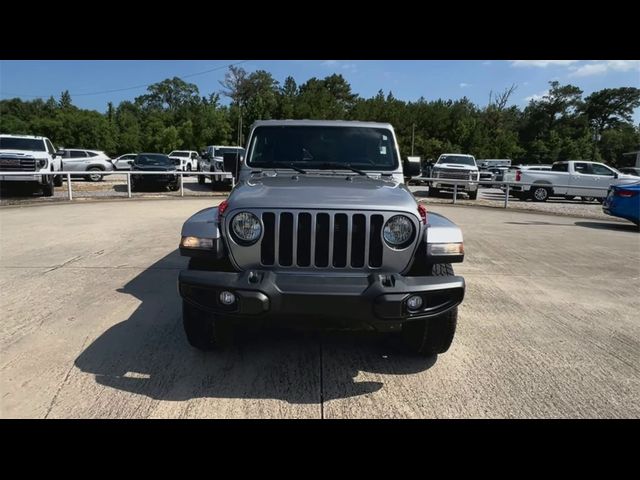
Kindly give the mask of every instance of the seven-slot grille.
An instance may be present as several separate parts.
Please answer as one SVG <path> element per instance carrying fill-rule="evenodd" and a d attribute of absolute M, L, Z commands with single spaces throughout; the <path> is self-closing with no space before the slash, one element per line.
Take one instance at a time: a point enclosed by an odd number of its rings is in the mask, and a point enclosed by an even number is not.
<path fill-rule="evenodd" d="M 36 171 L 36 159 L 29 157 L 11 157 L 7 156 L 5 157 L 0 157 L 0 171 L 10 172 L 13 171 L 19 172 L 22 171 Z"/>
<path fill-rule="evenodd" d="M 260 247 L 260 263 L 265 266 L 326 268 L 381 268 L 383 261 L 383 248 L 381 232 L 384 221 L 384 215 L 376 213 L 329 212 L 317 212 L 313 211 L 293 212 L 262 212 L 264 231 Z"/>

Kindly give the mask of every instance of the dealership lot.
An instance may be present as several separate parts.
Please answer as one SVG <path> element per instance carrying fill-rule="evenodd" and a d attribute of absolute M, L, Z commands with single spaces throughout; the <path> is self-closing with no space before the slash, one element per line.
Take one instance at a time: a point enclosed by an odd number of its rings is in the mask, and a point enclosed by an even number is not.
<path fill-rule="evenodd" d="M 467 296 L 461 307 L 458 332 L 450 351 L 433 359 L 404 354 L 396 340 L 379 334 L 275 331 L 245 333 L 230 351 L 204 354 L 191 349 L 183 336 L 176 276 L 187 262 L 176 251 L 181 225 L 189 215 L 220 200 L 209 198 L 172 199 L 167 198 L 5 207 L 0 212 L 0 270 L 2 322 L 0 330 L 0 416 L 38 418 L 85 417 L 303 417 L 316 418 L 391 417 L 640 417 L 640 319 L 640 235 L 631 223 L 495 209 L 429 204 L 429 209 L 446 215 L 464 230 L 467 258 L 455 271 L 467 280 Z"/>

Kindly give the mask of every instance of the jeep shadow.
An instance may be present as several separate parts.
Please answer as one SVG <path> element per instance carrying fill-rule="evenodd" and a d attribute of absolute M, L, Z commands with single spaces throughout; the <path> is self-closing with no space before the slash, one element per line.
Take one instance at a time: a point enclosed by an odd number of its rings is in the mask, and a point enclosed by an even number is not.
<path fill-rule="evenodd" d="M 436 356 L 426 358 L 403 353 L 400 340 L 394 336 L 362 332 L 340 332 L 267 328 L 256 331 L 241 329 L 232 348 L 209 353 L 200 352 L 187 344 L 182 325 L 181 301 L 176 287 L 178 271 L 186 267 L 187 260 L 175 250 L 142 272 L 118 291 L 136 297 L 141 303 L 130 317 L 106 330 L 76 358 L 75 365 L 84 372 L 94 374 L 97 382 L 102 385 L 160 400 L 179 401 L 202 397 L 223 398 L 279 399 L 295 404 L 309 404 L 331 399 L 351 397 L 379 391 L 384 383 L 377 381 L 354 381 L 360 371 L 385 374 L 406 375 L 425 371 L 435 363 Z"/>

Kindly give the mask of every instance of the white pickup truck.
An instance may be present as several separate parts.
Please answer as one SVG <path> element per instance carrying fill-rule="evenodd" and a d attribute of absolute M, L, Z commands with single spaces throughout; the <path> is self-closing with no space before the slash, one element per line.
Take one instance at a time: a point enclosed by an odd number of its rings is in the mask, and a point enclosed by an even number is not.
<path fill-rule="evenodd" d="M 621 173 L 614 168 L 601 163 L 577 160 L 555 162 L 550 170 L 513 169 L 505 173 L 504 182 L 513 182 L 517 184 L 509 186 L 511 193 L 517 198 L 522 200 L 529 198 L 535 201 L 545 202 L 550 196 L 563 197 L 571 199 L 577 196 L 587 199 L 594 198 L 601 201 L 606 197 L 608 188 L 612 184 L 624 183 L 637 181 L 637 177 Z"/>
<path fill-rule="evenodd" d="M 41 189 L 43 196 L 52 197 L 54 193 L 54 186 L 62 186 L 62 176 L 52 174 L 62 170 L 62 161 L 49 139 L 45 137 L 25 135 L 0 134 L 0 178 L 0 182 L 17 182 L 28 183 Z M 3 176 L 1 172 L 24 172 L 43 173 L 51 173 L 51 175 L 33 175 L 29 174 L 21 175 Z"/>

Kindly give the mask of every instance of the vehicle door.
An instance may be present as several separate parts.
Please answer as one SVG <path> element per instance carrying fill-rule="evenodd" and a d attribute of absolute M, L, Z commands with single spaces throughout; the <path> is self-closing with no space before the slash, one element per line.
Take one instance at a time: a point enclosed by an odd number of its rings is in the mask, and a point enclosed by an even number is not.
<path fill-rule="evenodd" d="M 84 171 L 86 166 L 87 156 L 86 152 L 79 150 L 66 150 L 64 158 L 64 166 L 65 170 L 75 172 L 80 171 Z"/>
<path fill-rule="evenodd" d="M 130 164 L 127 162 L 132 161 L 133 161 L 136 155 L 134 154 L 126 154 L 121 156 L 114 160 L 114 164 L 116 169 L 119 170 L 130 170 L 131 168 Z"/>
<path fill-rule="evenodd" d="M 61 158 L 57 153 L 55 149 L 51 143 L 48 139 L 45 139 L 45 145 L 48 152 L 51 156 L 52 161 L 54 168 L 54 170 L 58 171 L 62 170 L 61 165 Z"/>
<path fill-rule="evenodd" d="M 596 189 L 600 186 L 602 181 L 599 175 L 594 174 L 592 168 L 592 164 L 585 162 L 575 162 L 573 165 L 573 171 L 570 176 L 570 187 L 568 190 L 568 195 L 583 196 L 581 197 L 591 196 L 595 197 L 602 196 L 602 192 Z"/>
<path fill-rule="evenodd" d="M 190 152 L 190 157 L 192 169 L 193 170 L 197 171 L 199 168 L 198 156 L 197 152 Z"/>
<path fill-rule="evenodd" d="M 616 173 L 611 169 L 605 165 L 595 163 L 590 165 L 591 167 L 591 174 L 593 175 L 594 179 L 595 186 L 600 188 L 596 191 L 590 196 L 598 197 L 606 197 L 609 186 L 613 183 L 616 178 Z"/>

